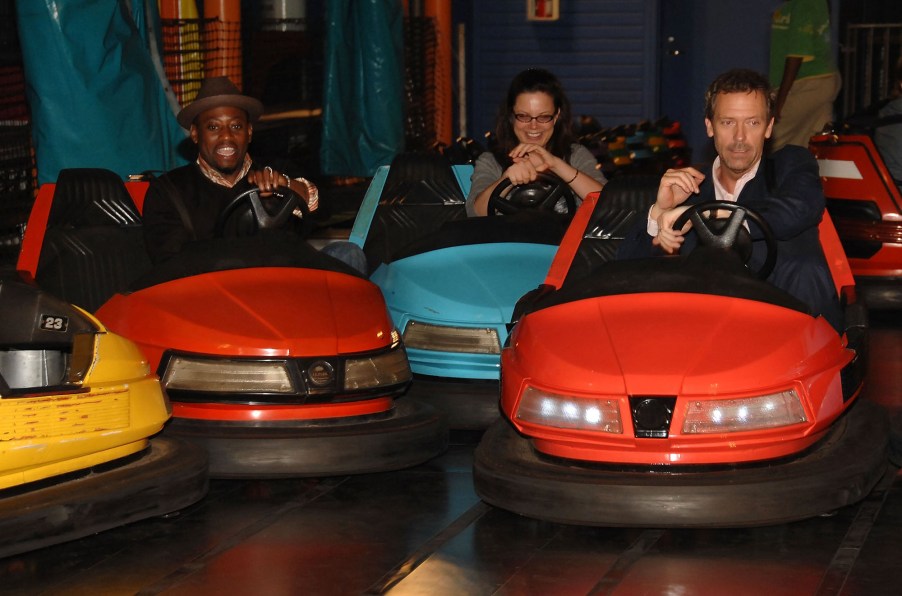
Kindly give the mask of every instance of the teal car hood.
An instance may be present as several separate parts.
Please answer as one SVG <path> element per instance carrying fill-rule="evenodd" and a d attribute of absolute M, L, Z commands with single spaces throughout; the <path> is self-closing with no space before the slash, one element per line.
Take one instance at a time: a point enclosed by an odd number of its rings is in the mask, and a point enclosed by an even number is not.
<path fill-rule="evenodd" d="M 517 243 L 489 243 L 446 248 L 412 256 L 378 268 L 370 278 L 382 291 L 396 325 L 402 325 L 411 318 L 426 322 L 475 326 L 502 326 L 509 322 L 515 304 L 521 296 L 544 281 L 557 247 L 552 245 Z"/>

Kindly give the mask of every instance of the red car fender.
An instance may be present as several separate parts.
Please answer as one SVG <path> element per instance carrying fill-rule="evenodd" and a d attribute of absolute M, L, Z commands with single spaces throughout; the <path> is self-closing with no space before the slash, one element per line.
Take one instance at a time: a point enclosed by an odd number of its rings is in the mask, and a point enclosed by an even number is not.
<path fill-rule="evenodd" d="M 569 270 L 574 257 L 578 250 L 590 218 L 600 197 L 600 191 L 588 194 L 574 216 L 555 255 L 544 283 L 560 289 Z"/>
<path fill-rule="evenodd" d="M 188 403 L 172 402 L 173 417 L 221 422 L 244 422 L 251 421 L 262 423 L 285 421 L 335 419 L 377 414 L 389 411 L 393 405 L 393 399 L 389 397 L 380 397 L 372 399 L 347 403 L 290 405 L 234 405 L 218 403 Z"/>
<path fill-rule="evenodd" d="M 377 286 L 367 280 L 340 273 L 319 270 L 271 267 L 214 272 L 168 282 L 126 295 L 116 295 L 98 310 L 97 315 L 109 328 L 132 339 L 144 350 L 153 368 L 157 367 L 165 349 L 204 354 L 247 357 L 310 356 L 357 353 L 387 347 L 391 344 L 392 324 Z M 381 309 L 385 316 L 373 316 Z"/>
<path fill-rule="evenodd" d="M 650 293 L 589 299 L 556 306 L 531 313 L 512 332 L 510 346 L 502 355 L 501 408 L 518 429 L 535 438 L 537 449 L 563 457 L 637 463 L 668 463 L 669 454 L 680 452 L 683 463 L 723 463 L 724 453 L 737 459 L 768 459 L 794 453 L 815 442 L 852 401 L 843 399 L 839 372 L 854 356 L 842 346 L 842 340 L 825 320 L 763 303 L 718 296 Z M 778 441 L 770 431 L 712 436 L 681 437 L 679 432 L 687 398 L 715 399 L 719 396 L 757 395 L 794 388 L 800 396 L 809 422 L 796 426 L 791 432 L 781 429 Z M 581 397 L 618 400 L 624 431 L 622 435 L 601 436 L 595 432 L 552 429 L 523 422 L 516 416 L 523 389 L 533 378 L 545 380 L 541 389 Z M 628 401 L 629 395 L 672 395 L 681 399 L 674 414 L 672 449 L 638 449 L 632 432 Z M 666 345 L 666 337 L 674 337 L 672 354 L 662 355 L 656 346 Z M 745 442 L 752 446 L 738 454 L 731 446 Z M 732 345 L 716 345 L 717 338 L 734 337 Z M 562 329 L 579 329 L 579 335 L 554 333 Z M 560 387 L 548 386 L 549 379 L 561 379 Z M 664 458 L 651 462 L 642 458 Z"/>
<path fill-rule="evenodd" d="M 55 190 L 55 184 L 44 184 L 39 188 L 26 225 L 28 232 L 24 237 L 19 254 L 16 268 L 21 278 L 30 283 L 34 283 L 40 255 Z"/>

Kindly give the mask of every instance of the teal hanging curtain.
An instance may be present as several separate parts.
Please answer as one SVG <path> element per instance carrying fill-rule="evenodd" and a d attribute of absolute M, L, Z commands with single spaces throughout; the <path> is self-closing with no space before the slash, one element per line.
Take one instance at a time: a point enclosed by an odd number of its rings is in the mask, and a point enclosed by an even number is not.
<path fill-rule="evenodd" d="M 17 0 L 16 7 L 31 116 L 39 183 L 55 181 L 60 169 L 80 167 L 108 168 L 123 177 L 145 171 L 164 171 L 186 162 L 177 148 L 186 138 L 186 133 L 178 125 L 147 48 L 147 9 L 158 19 L 156 0 L 106 0 Z"/>
<path fill-rule="evenodd" d="M 323 129 L 321 153 L 321 166 L 324 174 L 343 176 L 372 176 L 379 166 L 389 164 L 394 156 L 402 151 L 404 143 L 403 102 L 404 71 L 403 66 L 403 10 L 399 0 L 327 0 Z"/>

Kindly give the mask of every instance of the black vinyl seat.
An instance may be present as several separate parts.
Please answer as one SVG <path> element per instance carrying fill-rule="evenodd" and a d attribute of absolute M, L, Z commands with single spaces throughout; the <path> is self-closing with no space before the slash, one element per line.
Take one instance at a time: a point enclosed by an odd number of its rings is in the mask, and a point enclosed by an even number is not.
<path fill-rule="evenodd" d="M 152 266 L 144 246 L 140 215 L 121 178 L 110 170 L 94 168 L 61 169 L 58 178 L 35 279 L 41 287 L 60 298 L 94 312 L 114 294 L 127 288 L 130 283 L 145 273 Z"/>
<path fill-rule="evenodd" d="M 585 233 L 567 275 L 567 282 L 584 277 L 600 265 L 614 260 L 620 243 L 639 218 L 644 218 L 655 200 L 660 180 L 660 176 L 641 174 L 623 174 L 612 178 L 604 187 L 593 212 Z"/>
<path fill-rule="evenodd" d="M 371 272 L 383 263 L 390 263 L 401 249 L 441 228 L 446 222 L 466 219 L 465 198 L 454 175 L 451 164 L 445 156 L 438 154 L 425 154 L 405 153 L 397 156 L 392 162 L 365 244 L 364 249 Z"/>

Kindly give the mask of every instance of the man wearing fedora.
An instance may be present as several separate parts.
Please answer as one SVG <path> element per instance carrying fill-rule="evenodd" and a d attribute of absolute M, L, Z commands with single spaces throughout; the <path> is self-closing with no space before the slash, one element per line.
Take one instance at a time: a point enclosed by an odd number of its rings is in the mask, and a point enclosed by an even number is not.
<path fill-rule="evenodd" d="M 303 178 L 292 178 L 270 167 L 258 168 L 248 153 L 255 123 L 264 111 L 260 100 L 242 94 L 227 77 L 216 77 L 205 80 L 194 101 L 182 109 L 177 116 L 178 123 L 188 131 L 199 153 L 194 163 L 174 169 L 151 181 L 145 197 L 143 216 L 145 244 L 153 262 L 160 263 L 178 254 L 188 242 L 213 238 L 217 217 L 235 196 L 256 186 L 264 195 L 279 187 L 288 187 L 306 202 L 311 212 L 318 208 L 318 190 L 314 184 Z M 324 251 L 365 272 L 365 257 L 356 245 L 344 246 L 350 243 L 337 243 L 341 246 L 327 246 Z"/>

